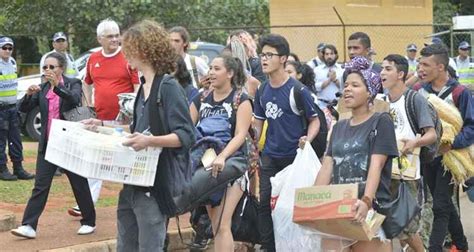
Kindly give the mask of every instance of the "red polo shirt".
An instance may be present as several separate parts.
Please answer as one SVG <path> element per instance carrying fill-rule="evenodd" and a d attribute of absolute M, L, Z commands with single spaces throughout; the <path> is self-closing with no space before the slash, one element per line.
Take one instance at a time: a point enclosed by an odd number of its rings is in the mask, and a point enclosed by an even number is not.
<path fill-rule="evenodd" d="M 131 69 L 120 48 L 113 54 L 107 55 L 103 53 L 103 50 L 92 53 L 87 63 L 85 83 L 90 85 L 94 84 L 95 88 L 94 101 L 98 119 L 105 120 L 114 120 L 119 113 L 118 94 L 123 93 L 134 92 L 134 84 L 139 84 L 138 74 L 136 70 Z"/>

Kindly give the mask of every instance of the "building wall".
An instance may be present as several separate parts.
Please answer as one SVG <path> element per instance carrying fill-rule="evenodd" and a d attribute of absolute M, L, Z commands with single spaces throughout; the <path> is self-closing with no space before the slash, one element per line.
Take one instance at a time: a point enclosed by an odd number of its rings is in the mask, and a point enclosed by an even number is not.
<path fill-rule="evenodd" d="M 399 53 L 403 55 L 407 44 L 414 43 L 420 48 L 430 39 L 423 38 L 433 32 L 431 25 L 433 21 L 433 7 L 432 0 L 307 0 L 270 0 L 270 26 L 306 26 L 304 27 L 282 27 L 272 28 L 272 32 L 283 35 L 288 39 L 292 51 L 298 54 L 302 59 L 307 60 L 314 56 L 316 52 L 316 45 L 321 42 L 334 44 L 339 49 L 339 62 L 344 60 L 344 42 L 353 32 L 360 31 L 366 32 L 371 38 L 373 47 L 377 53 L 374 61 L 380 61 L 389 53 Z M 346 25 L 346 33 L 344 38 L 342 25 L 333 9 L 334 5 Z M 394 24 L 401 25 L 410 25 L 415 24 L 419 26 L 393 26 Z"/>

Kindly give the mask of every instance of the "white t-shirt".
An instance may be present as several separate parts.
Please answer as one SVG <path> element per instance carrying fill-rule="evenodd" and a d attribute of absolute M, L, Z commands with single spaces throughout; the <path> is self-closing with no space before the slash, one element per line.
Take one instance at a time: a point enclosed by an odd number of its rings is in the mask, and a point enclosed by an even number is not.
<path fill-rule="evenodd" d="M 416 136 L 411 127 L 410 124 L 405 106 L 405 95 L 402 95 L 398 101 L 394 102 L 390 102 L 390 114 L 392 115 L 395 131 L 397 141 L 400 141 L 402 139 L 415 139 Z M 420 160 L 418 155 L 407 154 L 407 157 L 411 164 L 413 162 L 413 158 L 416 158 L 416 175 L 415 179 L 420 179 Z"/>
<path fill-rule="evenodd" d="M 200 79 L 207 75 L 209 68 L 205 61 L 201 58 L 200 57 L 192 56 L 193 57 L 195 57 L 195 61 L 197 73 L 198 78 Z M 187 68 L 190 73 L 192 79 L 193 85 L 195 88 L 199 88 L 197 84 L 199 80 L 195 80 L 193 71 L 193 67 L 191 62 L 191 55 L 187 54 L 186 54 L 184 59 Z"/>

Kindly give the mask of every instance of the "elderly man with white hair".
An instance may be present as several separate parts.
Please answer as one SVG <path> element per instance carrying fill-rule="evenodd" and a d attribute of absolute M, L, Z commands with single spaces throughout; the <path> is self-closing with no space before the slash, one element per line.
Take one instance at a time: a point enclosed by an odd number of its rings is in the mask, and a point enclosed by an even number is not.
<path fill-rule="evenodd" d="M 139 84 L 139 80 L 137 71 L 131 68 L 124 55 L 121 49 L 120 42 L 121 37 L 120 33 L 120 29 L 117 23 L 110 19 L 105 19 L 98 24 L 97 29 L 97 39 L 102 49 L 91 54 L 86 66 L 86 75 L 84 80 L 85 84 L 94 86 L 94 103 L 98 119 L 105 121 L 110 121 L 115 120 L 119 112 L 118 94 L 135 92 Z M 88 179 L 93 201 L 96 203 L 99 197 L 102 184 L 102 180 L 92 179 Z M 73 216 L 81 216 L 80 210 L 77 206 L 68 210 L 68 213 Z M 90 93 L 85 89 L 86 98 L 90 101 Z"/>

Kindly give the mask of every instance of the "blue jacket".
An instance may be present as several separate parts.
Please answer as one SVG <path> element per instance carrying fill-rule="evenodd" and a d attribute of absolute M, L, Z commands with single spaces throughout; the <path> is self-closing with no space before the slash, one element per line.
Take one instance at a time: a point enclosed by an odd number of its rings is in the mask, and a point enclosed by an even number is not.
<path fill-rule="evenodd" d="M 468 147 L 474 143 L 474 102 L 469 90 L 465 86 L 461 85 L 454 79 L 449 79 L 444 88 L 439 92 L 433 91 L 431 83 L 426 83 L 419 85 L 415 85 L 414 89 L 416 90 L 423 89 L 423 91 L 434 94 L 438 96 L 443 93 L 443 90 L 446 90 L 452 86 L 455 86 L 451 93 L 444 99 L 449 103 L 453 103 L 457 107 L 460 112 L 461 116 L 463 120 L 463 126 L 459 134 L 455 138 L 451 148 L 458 149 Z"/>

